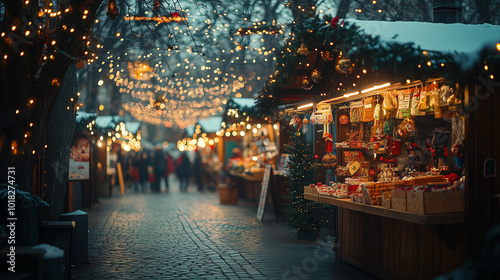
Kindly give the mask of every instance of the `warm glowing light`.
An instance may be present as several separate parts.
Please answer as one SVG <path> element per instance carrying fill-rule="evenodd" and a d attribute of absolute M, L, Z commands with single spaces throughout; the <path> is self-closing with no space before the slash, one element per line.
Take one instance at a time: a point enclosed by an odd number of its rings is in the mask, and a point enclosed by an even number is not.
<path fill-rule="evenodd" d="M 485 69 L 486 71 L 489 69 L 488 65 L 485 65 L 484 67 L 484 71 Z"/>
<path fill-rule="evenodd" d="M 100 111 L 103 111 L 104 110 L 104 106 L 102 105 L 100 105 L 99 108 Z"/>
<path fill-rule="evenodd" d="M 298 110 L 311 107 L 315 104 L 311 103 L 310 103 L 308 104 L 302 105 L 297 108 Z"/>
<path fill-rule="evenodd" d="M 391 85 L 391 83 L 387 82 L 389 83 L 386 83 L 379 85 L 371 87 L 361 91 L 361 93 L 365 93 L 369 92 L 383 88 L 387 87 Z"/>
<path fill-rule="evenodd" d="M 496 46 L 497 50 L 500 51 L 500 43 L 497 43 Z"/>
<path fill-rule="evenodd" d="M 407 84 L 411 83 L 411 81 L 412 80 L 408 79 L 406 81 Z"/>

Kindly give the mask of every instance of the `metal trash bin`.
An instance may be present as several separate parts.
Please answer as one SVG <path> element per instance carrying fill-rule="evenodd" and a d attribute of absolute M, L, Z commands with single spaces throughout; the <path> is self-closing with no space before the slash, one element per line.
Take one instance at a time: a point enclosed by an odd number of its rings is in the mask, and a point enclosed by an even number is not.
<path fill-rule="evenodd" d="M 73 234 L 72 246 L 71 259 L 71 264 L 81 264 L 88 263 L 88 215 L 86 212 L 79 210 L 73 212 L 59 215 L 59 221 L 75 221 L 75 228 Z"/>
<path fill-rule="evenodd" d="M 42 280 L 63 280 L 64 276 L 64 251 L 54 246 L 47 244 L 41 244 L 31 248 L 36 249 L 41 249 L 45 250 L 45 254 L 43 255 L 42 264 L 43 268 L 42 275 Z"/>

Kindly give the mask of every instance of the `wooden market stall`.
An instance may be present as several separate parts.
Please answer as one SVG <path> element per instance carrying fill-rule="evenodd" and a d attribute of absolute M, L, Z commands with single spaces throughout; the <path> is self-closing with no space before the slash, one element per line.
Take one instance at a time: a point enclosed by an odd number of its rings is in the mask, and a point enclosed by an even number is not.
<path fill-rule="evenodd" d="M 324 126 L 318 128 L 331 137 L 339 167 L 333 171 L 333 183 L 322 181 L 326 187 L 304 186 L 304 198 L 337 207 L 337 260 L 348 262 L 387 279 L 430 279 L 456 269 L 468 259 L 478 255 L 487 232 L 500 222 L 500 181 L 496 175 L 496 160 L 500 158 L 500 150 L 495 148 L 500 130 L 498 107 L 500 103 L 499 92 L 500 26 L 347 20 L 343 23 L 317 18 L 305 19 L 295 30 L 295 37 L 288 46 L 290 55 L 277 62 L 281 67 L 259 97 L 260 106 L 266 109 L 277 105 L 278 99 L 288 104 L 286 112 L 294 122 L 304 124 L 303 118 Z M 328 108 L 329 113 L 321 113 L 322 108 Z M 285 63 L 296 63 L 292 68 Z M 424 102 L 428 107 L 417 107 Z"/>

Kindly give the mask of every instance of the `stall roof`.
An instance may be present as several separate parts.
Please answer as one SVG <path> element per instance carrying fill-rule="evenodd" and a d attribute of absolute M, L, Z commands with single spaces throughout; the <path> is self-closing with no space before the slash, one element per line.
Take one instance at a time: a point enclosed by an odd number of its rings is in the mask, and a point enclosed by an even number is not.
<path fill-rule="evenodd" d="M 456 23 L 451 24 L 422 22 L 400 22 L 378 21 L 369 21 L 349 19 L 347 21 L 358 26 L 367 34 L 374 36 L 380 36 L 381 41 L 390 42 L 394 42 L 406 44 L 412 42 L 423 50 L 434 51 L 445 53 L 476 53 L 489 44 L 493 47 L 500 42 L 500 26 L 488 24 L 475 25 Z"/>
<path fill-rule="evenodd" d="M 136 134 L 140 128 L 141 127 L 141 123 L 139 122 L 125 122 L 125 127 L 127 130 L 128 131 L 132 133 L 132 134 Z"/>
<path fill-rule="evenodd" d="M 201 126 L 202 131 L 206 132 L 207 133 L 214 133 L 218 131 L 221 127 L 222 120 L 222 116 L 214 116 L 204 119 L 200 119 L 196 122 Z M 186 133 L 190 136 L 194 135 L 195 130 L 195 126 L 189 126 L 185 128 Z"/>
<path fill-rule="evenodd" d="M 122 117 L 118 116 L 97 116 L 95 122 L 96 120 L 96 126 L 99 128 L 113 128 L 113 129 L 122 121 Z"/>
<path fill-rule="evenodd" d="M 198 120 L 198 124 L 200 124 L 202 128 L 202 130 L 206 132 L 207 133 L 214 133 L 218 131 L 221 128 L 222 116 L 213 116 L 211 117 L 206 119 L 202 119 Z"/>
<path fill-rule="evenodd" d="M 77 112 L 76 118 L 76 122 L 81 122 L 79 121 L 84 120 L 90 118 L 96 118 L 96 113 L 80 112 L 81 111 Z"/>
<path fill-rule="evenodd" d="M 242 107 L 253 107 L 255 104 L 255 99 L 251 98 L 232 98 L 232 102 L 233 101 L 237 104 Z"/>

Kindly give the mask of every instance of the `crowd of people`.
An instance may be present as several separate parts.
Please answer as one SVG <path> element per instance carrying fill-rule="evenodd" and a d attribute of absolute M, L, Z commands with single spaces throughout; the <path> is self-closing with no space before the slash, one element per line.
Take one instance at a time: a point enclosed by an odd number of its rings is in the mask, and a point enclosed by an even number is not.
<path fill-rule="evenodd" d="M 181 152 L 179 156 L 175 159 L 169 152 L 163 151 L 159 146 L 153 150 L 142 150 L 138 152 L 131 151 L 121 158 L 118 159 L 122 166 L 124 180 L 129 188 L 134 191 L 144 191 L 151 190 L 151 192 L 161 192 L 162 180 L 168 192 L 170 189 L 169 178 L 173 173 L 177 178 L 180 183 L 179 188 L 182 192 L 187 192 L 189 182 L 192 177 L 199 191 L 203 190 L 202 176 L 203 170 L 203 166 L 200 154 L 197 150 L 192 161 L 186 152 Z"/>

